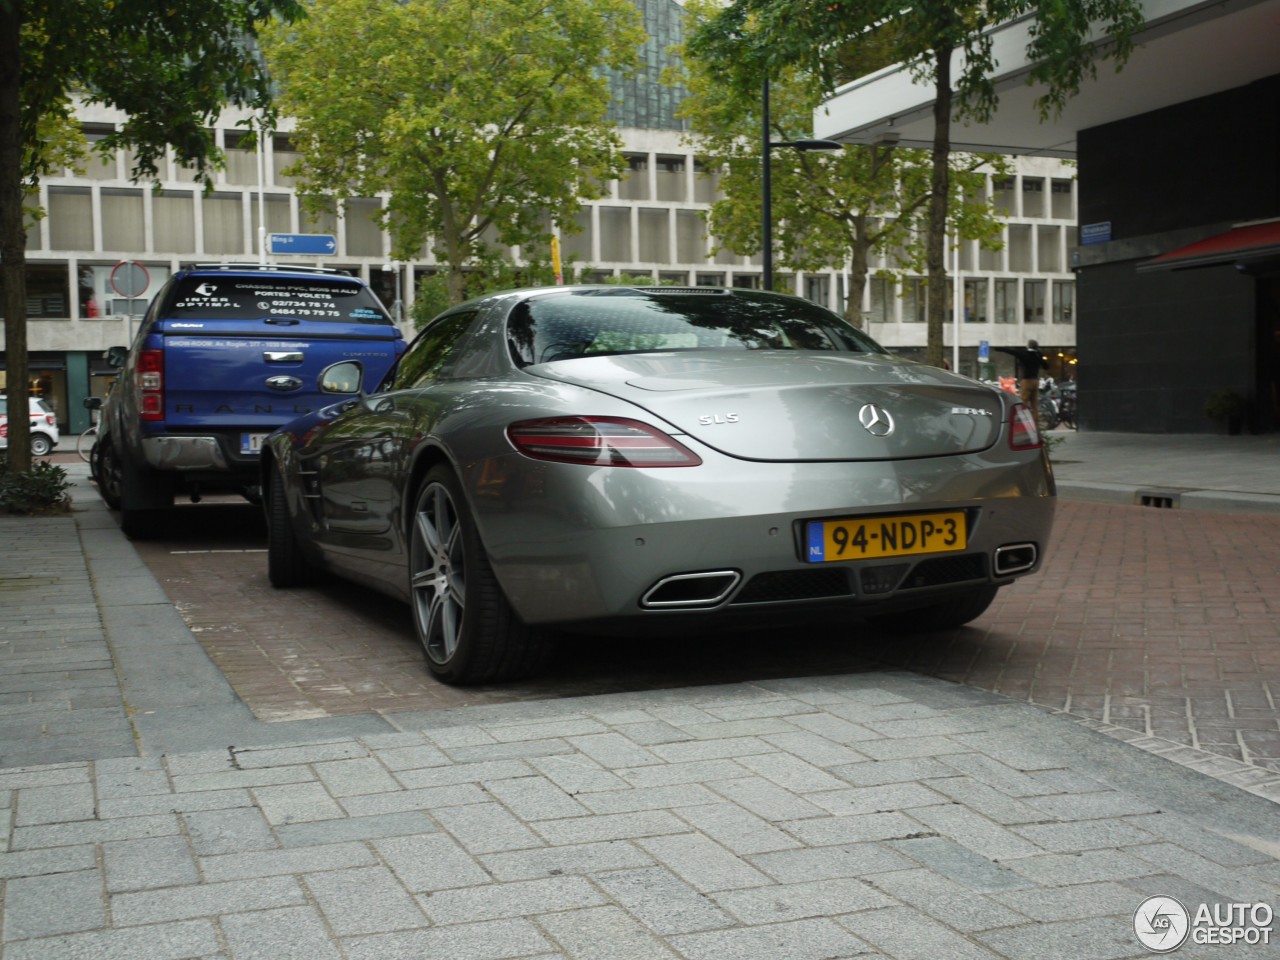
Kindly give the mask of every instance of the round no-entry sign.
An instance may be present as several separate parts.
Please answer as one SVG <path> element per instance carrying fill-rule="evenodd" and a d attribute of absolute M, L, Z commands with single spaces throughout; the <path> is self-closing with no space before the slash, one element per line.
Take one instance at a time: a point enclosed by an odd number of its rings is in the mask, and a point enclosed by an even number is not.
<path fill-rule="evenodd" d="M 130 260 L 117 263 L 111 272 L 109 281 L 113 290 L 118 296 L 128 299 L 133 299 L 141 296 L 149 286 L 150 279 L 148 271 L 142 263 Z"/>

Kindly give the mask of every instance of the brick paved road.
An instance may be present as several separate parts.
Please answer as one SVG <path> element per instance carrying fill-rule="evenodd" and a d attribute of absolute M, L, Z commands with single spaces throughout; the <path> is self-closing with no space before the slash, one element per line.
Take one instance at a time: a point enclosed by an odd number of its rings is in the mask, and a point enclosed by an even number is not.
<path fill-rule="evenodd" d="M 212 505 L 165 541 L 138 545 L 145 560 L 216 663 L 261 720 L 276 720 L 410 710 L 778 677 L 871 670 L 887 664 L 1009 696 L 1131 732 L 1251 764 L 1263 770 L 1280 771 L 1280 595 L 1280 517 L 1172 511 L 1061 501 L 1053 545 L 1043 573 L 1004 591 L 993 608 L 970 628 L 898 641 L 893 651 L 878 633 L 857 642 L 843 636 L 813 637 L 803 633 L 709 638 L 702 644 L 601 640 L 572 640 L 554 670 L 536 681 L 494 688 L 452 689 L 431 681 L 422 665 L 404 606 L 353 586 L 335 582 L 322 589 L 280 592 L 267 586 L 261 528 L 253 511 L 239 505 Z"/>

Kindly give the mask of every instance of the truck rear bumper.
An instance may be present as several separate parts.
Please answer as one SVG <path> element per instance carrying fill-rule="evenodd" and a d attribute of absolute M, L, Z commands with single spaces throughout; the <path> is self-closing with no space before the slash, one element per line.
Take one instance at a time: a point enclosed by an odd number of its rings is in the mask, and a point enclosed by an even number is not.
<path fill-rule="evenodd" d="M 167 436 L 142 439 L 143 452 L 148 465 L 157 470 L 171 471 L 209 470 L 227 471 L 231 469 L 218 438 L 211 436 Z"/>

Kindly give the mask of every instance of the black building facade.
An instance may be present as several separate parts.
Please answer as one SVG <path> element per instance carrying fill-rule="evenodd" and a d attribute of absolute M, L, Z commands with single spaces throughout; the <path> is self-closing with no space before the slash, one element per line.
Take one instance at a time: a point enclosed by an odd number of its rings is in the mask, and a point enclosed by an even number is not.
<path fill-rule="evenodd" d="M 1255 432 L 1280 431 L 1280 78 L 1279 74 L 1240 87 L 1078 132 L 1080 245 L 1074 254 L 1079 304 L 1078 335 L 1081 426 L 1085 429 L 1159 433 L 1201 433 L 1228 429 L 1227 422 L 1208 415 L 1205 402 L 1227 390 L 1244 400 L 1243 429 Z"/>

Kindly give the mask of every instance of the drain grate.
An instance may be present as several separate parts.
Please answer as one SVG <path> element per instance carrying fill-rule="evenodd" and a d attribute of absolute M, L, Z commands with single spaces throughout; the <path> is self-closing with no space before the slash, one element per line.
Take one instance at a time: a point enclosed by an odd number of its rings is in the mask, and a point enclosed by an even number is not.
<path fill-rule="evenodd" d="M 1175 509 L 1180 508 L 1180 496 L 1179 492 L 1152 490 L 1140 491 L 1135 492 L 1135 503 L 1140 506 L 1164 509 Z"/>

